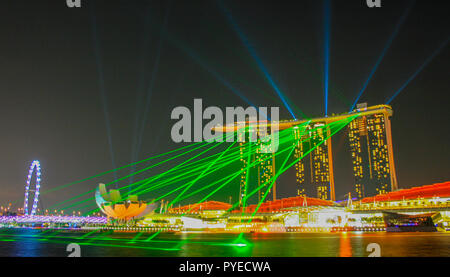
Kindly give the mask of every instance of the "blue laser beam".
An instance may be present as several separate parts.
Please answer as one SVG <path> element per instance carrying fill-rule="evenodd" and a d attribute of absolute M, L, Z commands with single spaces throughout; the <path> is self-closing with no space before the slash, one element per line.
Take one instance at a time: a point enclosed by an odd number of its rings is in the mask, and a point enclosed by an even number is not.
<path fill-rule="evenodd" d="M 107 102 L 106 90 L 105 85 L 103 68 L 100 50 L 100 43 L 98 39 L 96 18 L 92 7 L 91 9 L 92 34 L 94 49 L 94 53 L 96 61 L 96 65 L 99 81 L 99 89 L 101 97 L 102 107 L 104 115 L 108 141 L 109 150 L 111 159 L 112 167 L 116 169 L 115 155 L 114 155 L 112 135 L 111 126 Z M 117 179 L 117 174 L 114 170 L 114 177 L 116 181 Z M 116 185 L 117 188 L 117 181 Z"/>
<path fill-rule="evenodd" d="M 328 114 L 328 94 L 329 72 L 329 55 L 330 51 L 331 21 L 331 1 L 329 0 L 325 0 L 324 3 L 324 66 L 324 89 L 325 111 L 325 116 L 329 115 Z"/>
<path fill-rule="evenodd" d="M 163 36 L 161 35 L 157 48 L 156 58 L 151 74 L 151 76 L 148 87 L 145 101 L 143 117 L 142 118 L 140 127 L 138 131 L 137 143 L 135 145 L 133 161 L 137 160 L 137 158 L 141 148 L 144 135 L 145 126 L 147 122 L 148 114 L 150 107 L 153 90 L 154 85 L 159 66 L 161 54 L 163 43 Z M 165 15 L 164 22 L 161 30 L 161 34 L 163 33 L 167 25 L 170 11 L 170 3 Z M 134 166 L 130 169 L 134 172 L 135 168 Z M 133 181 L 133 175 L 130 181 Z M 131 186 L 130 189 L 131 191 Z"/>
<path fill-rule="evenodd" d="M 150 80 L 150 83 L 148 87 L 147 95 L 145 103 L 145 107 L 144 112 L 141 123 L 136 153 L 138 153 L 140 150 L 141 145 L 145 128 L 147 122 L 149 109 L 151 102 L 155 80 L 159 66 L 161 54 L 161 50 L 163 41 L 161 37 L 158 47 L 157 54 L 154 66 L 152 72 Z"/>
<path fill-rule="evenodd" d="M 207 62 L 185 43 L 178 39 L 174 36 L 170 34 L 167 30 L 163 30 L 161 35 L 164 35 L 165 40 L 175 47 L 180 50 L 192 59 L 204 69 L 214 77 L 226 87 L 248 104 L 253 107 L 258 108 L 253 102 L 249 100 L 246 96 L 223 77 L 222 77 L 218 71 L 214 70 L 212 66 Z M 266 118 L 270 120 L 270 117 L 266 116 Z"/>
<path fill-rule="evenodd" d="M 448 43 L 450 39 L 450 35 L 433 53 L 432 55 L 428 57 L 422 65 L 415 71 L 399 89 L 390 97 L 386 103 L 386 104 L 390 104 L 409 83 L 426 67 L 442 50 Z"/>
<path fill-rule="evenodd" d="M 135 118 L 133 126 L 133 135 L 131 149 L 131 159 L 130 163 L 133 163 L 136 159 L 137 154 L 136 150 L 138 142 L 139 127 L 141 108 L 144 102 L 143 100 L 143 96 L 145 88 L 146 72 L 146 61 L 150 52 L 148 50 L 148 46 L 150 42 L 150 36 L 148 32 L 150 27 L 151 19 L 150 13 L 146 18 L 144 26 L 144 32 L 142 48 L 141 67 L 137 91 L 136 100 L 135 114 Z M 133 165 L 130 169 L 130 175 L 136 170 L 136 165 Z M 132 175 L 129 181 L 129 184 L 133 183 L 134 175 Z"/>
<path fill-rule="evenodd" d="M 407 17 L 411 9 L 415 2 L 416 1 L 412 1 L 411 3 L 405 11 L 397 23 L 393 31 L 386 44 L 377 60 L 370 73 L 359 92 L 354 102 L 349 111 L 353 111 L 357 103 L 364 92 L 373 76 L 378 68 L 384 57 L 398 33 L 400 29 Z"/>
<path fill-rule="evenodd" d="M 249 52 L 252 57 L 255 61 L 267 80 L 273 88 L 293 118 L 296 119 L 296 117 L 293 111 L 287 102 L 286 97 L 279 88 L 276 83 L 271 76 L 268 71 L 264 64 L 257 54 L 255 50 L 245 35 L 234 20 L 229 10 L 225 7 L 223 3 L 219 0 L 218 3 L 220 7 L 224 13 L 227 19 L 242 42 Z"/>
<path fill-rule="evenodd" d="M 251 106 L 257 108 L 257 106 L 251 101 L 242 93 L 223 77 L 216 71 L 206 62 L 188 46 L 184 44 L 179 40 L 174 37 L 167 32 L 164 33 L 169 42 L 176 47 L 181 50 L 185 53 L 204 69 L 215 77 L 219 81 L 231 91 Z"/>

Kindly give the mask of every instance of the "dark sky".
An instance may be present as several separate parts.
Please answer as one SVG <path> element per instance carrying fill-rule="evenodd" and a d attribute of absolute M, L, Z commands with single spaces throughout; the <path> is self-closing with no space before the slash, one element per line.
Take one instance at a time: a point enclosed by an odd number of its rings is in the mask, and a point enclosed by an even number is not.
<path fill-rule="evenodd" d="M 22 205 L 27 168 L 33 159 L 41 160 L 43 172 L 43 191 L 111 169 L 113 165 L 110 153 L 104 106 L 107 110 L 115 166 L 130 164 L 136 114 L 142 119 L 144 98 L 152 94 L 138 160 L 179 147 L 170 139 L 170 112 L 176 105 L 191 106 L 194 98 L 202 98 L 205 106 L 249 106 L 246 102 L 232 92 L 224 82 L 234 87 L 244 96 L 259 106 L 280 106 L 281 118 L 291 118 L 273 89 L 229 22 L 216 1 L 178 1 L 112 0 L 104 1 L 82 0 L 83 8 L 67 8 L 64 0 L 4 0 L 0 13 L 0 204 L 15 200 Z M 318 0 L 304 1 L 287 1 L 237 0 L 223 2 L 276 83 L 294 106 L 311 116 L 324 115 L 323 78 L 323 2 Z M 394 151 L 399 183 L 402 188 L 450 180 L 449 119 L 449 70 L 450 52 L 447 45 L 392 102 L 394 113 L 392 120 Z M 332 2 L 329 77 L 329 113 L 340 113 L 348 110 L 405 10 L 412 1 L 382 1 L 382 8 L 368 9 L 363 0 L 336 0 Z M 371 105 L 382 104 L 399 88 L 450 35 L 449 1 L 422 0 L 415 3 L 359 102 L 367 102 Z M 334 138 L 337 199 L 349 191 L 353 182 L 348 144 L 343 132 Z M 46 207 L 95 187 L 101 178 L 42 196 L 42 205 Z M 278 188 L 280 197 L 293 196 L 296 190 L 292 171 L 280 179 Z M 216 200 L 226 200 L 224 194 Z"/>

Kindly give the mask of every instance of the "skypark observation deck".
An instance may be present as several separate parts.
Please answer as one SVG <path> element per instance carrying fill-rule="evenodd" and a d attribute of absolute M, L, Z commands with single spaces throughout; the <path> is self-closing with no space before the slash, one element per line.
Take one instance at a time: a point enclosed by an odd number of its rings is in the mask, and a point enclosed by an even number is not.
<path fill-rule="evenodd" d="M 327 124 L 345 119 L 352 117 L 356 115 L 361 116 L 377 114 L 384 114 L 388 117 L 393 116 L 393 111 L 391 106 L 387 105 L 377 105 L 364 108 L 356 109 L 351 112 L 324 117 L 304 119 L 273 121 L 262 120 L 258 121 L 249 121 L 245 122 L 250 128 L 254 127 L 255 128 L 259 127 L 270 128 L 273 123 L 278 125 L 275 129 L 280 130 L 288 129 L 295 126 L 305 123 L 313 124 L 316 123 L 322 123 Z M 216 126 L 212 128 L 213 131 L 221 133 L 228 133 L 235 132 L 241 128 L 245 128 L 245 124 L 242 122 L 236 122 L 222 126 Z"/>

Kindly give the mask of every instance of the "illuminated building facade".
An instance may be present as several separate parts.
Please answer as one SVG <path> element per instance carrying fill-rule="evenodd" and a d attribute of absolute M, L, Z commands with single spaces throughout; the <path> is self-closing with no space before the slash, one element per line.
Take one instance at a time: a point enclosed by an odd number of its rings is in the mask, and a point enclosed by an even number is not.
<path fill-rule="evenodd" d="M 267 151 L 270 153 L 266 153 L 268 148 L 267 142 L 264 142 L 258 139 L 258 141 L 256 144 L 255 155 L 255 159 L 258 163 L 257 169 L 258 173 L 258 187 L 263 185 L 264 187 L 258 191 L 258 201 L 260 201 L 265 195 L 267 189 L 266 188 L 271 185 L 275 172 L 275 155 L 271 151 Z M 273 199 L 276 199 L 276 184 L 274 183 L 271 190 L 267 191 L 267 193 L 273 193 Z"/>
<path fill-rule="evenodd" d="M 302 128 L 306 128 L 306 130 L 299 128 L 294 128 L 295 147 L 294 152 L 295 159 L 301 159 L 295 164 L 296 174 L 296 179 L 298 187 L 297 192 L 298 196 L 307 196 L 306 187 L 307 173 L 309 168 L 310 184 L 314 187 L 315 193 L 317 198 L 325 200 L 335 200 L 333 171 L 332 154 L 331 138 L 326 138 L 330 136 L 329 128 L 326 128 L 324 123 L 318 122 Z M 314 148 L 307 157 L 305 155 L 311 148 Z"/>
<path fill-rule="evenodd" d="M 249 169 L 253 170 L 251 174 L 256 173 L 257 179 L 257 187 L 263 186 L 263 188 L 258 191 L 258 201 L 260 201 L 265 195 L 268 186 L 270 186 L 273 180 L 272 178 L 275 174 L 275 153 L 273 152 L 271 140 L 267 136 L 271 139 L 271 135 L 267 133 L 265 127 L 259 127 L 255 130 L 250 129 L 250 132 L 237 132 L 241 142 L 239 142 L 240 152 L 241 171 L 240 178 L 240 184 L 239 201 L 241 208 L 243 205 L 242 200 L 245 196 L 249 180 L 249 176 L 247 176 L 247 166 L 250 164 L 256 164 L 258 165 Z M 275 182 L 267 193 L 271 193 L 274 200 L 276 199 L 276 184 Z M 250 135 L 254 135 L 253 140 L 250 140 Z M 251 154 L 249 158 L 249 153 Z"/>
<path fill-rule="evenodd" d="M 331 138 L 326 139 L 329 135 L 329 128 L 321 128 L 325 124 L 319 123 L 314 125 L 314 127 L 310 135 L 311 139 L 311 147 L 315 147 L 311 154 L 310 154 L 312 178 L 312 182 L 317 191 L 317 198 L 327 200 L 335 201 L 334 190 L 334 180 L 333 175 L 332 152 Z"/>
<path fill-rule="evenodd" d="M 295 160 L 298 160 L 295 165 L 295 172 L 297 187 L 297 196 L 306 196 L 305 179 L 306 178 L 305 173 L 305 165 L 303 157 L 305 153 L 304 141 L 307 137 L 304 135 L 305 127 L 298 127 L 293 127 L 294 143 L 295 146 L 294 151 L 294 156 Z"/>
<path fill-rule="evenodd" d="M 384 194 L 397 188 L 392 149 L 392 143 L 390 121 L 389 116 L 393 114 L 384 110 L 383 112 L 361 116 L 351 122 L 348 128 L 348 135 L 350 146 L 355 180 L 354 193 L 358 198 L 380 194 Z M 358 104 L 358 110 L 363 110 L 367 109 L 367 104 Z"/>
<path fill-rule="evenodd" d="M 230 210 L 231 204 L 215 201 L 211 201 L 183 206 L 176 208 L 169 209 L 167 214 L 150 214 L 137 225 L 153 228 L 163 228 L 175 231 L 194 230 L 209 232 L 308 232 L 383 231 L 437 231 L 450 232 L 450 182 L 444 182 L 425 186 L 406 189 L 362 199 L 349 205 L 343 205 L 332 201 L 300 196 L 279 199 L 258 204 L 252 204 L 240 209 Z"/>
<path fill-rule="evenodd" d="M 242 206 L 242 199 L 244 198 L 245 194 L 246 184 L 247 180 L 246 179 L 247 175 L 246 172 L 246 168 L 248 164 L 248 155 L 247 151 L 245 147 L 245 143 L 243 142 L 239 142 L 239 149 L 241 166 L 241 170 L 239 188 L 239 205 Z"/>

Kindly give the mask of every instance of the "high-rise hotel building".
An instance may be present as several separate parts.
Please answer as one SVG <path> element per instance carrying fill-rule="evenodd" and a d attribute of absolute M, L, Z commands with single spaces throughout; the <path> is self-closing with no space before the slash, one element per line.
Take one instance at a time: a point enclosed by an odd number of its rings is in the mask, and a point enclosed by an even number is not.
<path fill-rule="evenodd" d="M 277 199 L 276 198 L 276 184 L 274 179 L 275 173 L 275 157 L 274 153 L 270 151 L 266 151 L 269 146 L 264 141 L 258 140 L 255 151 L 255 159 L 258 163 L 257 170 L 258 183 L 258 187 L 263 186 L 263 188 L 258 191 L 258 202 L 264 197 L 266 193 L 268 194 L 272 192 L 273 200 Z M 274 182 L 271 189 L 267 191 L 267 188 L 272 184 L 270 183 Z"/>
<path fill-rule="evenodd" d="M 294 157 L 298 161 L 295 166 L 296 170 L 296 177 L 298 189 L 296 193 L 300 196 L 307 196 L 307 186 L 311 184 L 314 189 L 315 197 L 326 200 L 335 200 L 333 171 L 331 138 L 329 128 L 323 123 L 319 122 L 303 126 L 293 128 L 295 142 Z"/>
<path fill-rule="evenodd" d="M 354 195 L 359 198 L 381 194 L 397 189 L 397 183 L 393 158 L 392 139 L 390 117 L 393 110 L 383 109 L 378 113 L 369 114 L 358 117 L 349 124 L 348 131 L 348 135 L 353 165 L 353 170 L 355 179 L 354 190 Z M 357 105 L 357 110 L 362 112 L 367 110 L 367 103 Z"/>
<path fill-rule="evenodd" d="M 315 120 L 311 124 L 294 126 L 293 132 L 295 148 L 294 157 L 298 161 L 295 166 L 296 171 L 297 193 L 300 197 L 308 195 L 327 200 L 335 200 L 333 167 L 332 146 L 329 129 L 326 124 L 354 115 L 359 115 L 348 125 L 348 136 L 355 180 L 352 196 L 359 198 L 385 193 L 397 189 L 397 183 L 394 164 L 390 117 L 392 113 L 391 107 L 384 105 L 369 107 L 365 104 L 359 104 L 356 110 L 350 113 Z"/>
<path fill-rule="evenodd" d="M 239 142 L 239 148 L 241 167 L 240 171 L 241 171 L 240 175 L 239 186 L 239 206 L 243 206 L 243 199 L 245 196 L 246 192 L 247 174 L 246 175 L 247 170 L 246 169 L 248 165 L 248 151 L 245 146 L 244 142 Z"/>
<path fill-rule="evenodd" d="M 297 188 L 297 196 L 307 196 L 305 184 L 306 177 L 305 170 L 305 165 L 304 158 L 306 147 L 305 143 L 306 137 L 305 132 L 307 127 L 302 125 L 293 127 L 294 145 L 295 146 L 294 151 L 294 157 L 297 161 L 295 164 L 295 168 Z"/>
<path fill-rule="evenodd" d="M 272 199 L 276 200 L 276 183 L 273 178 L 275 174 L 275 154 L 272 148 L 271 140 L 267 138 L 263 138 L 266 133 L 265 127 L 260 127 L 258 128 L 238 133 L 239 138 L 245 138 L 245 142 L 239 142 L 241 167 L 240 182 L 240 190 L 239 194 L 240 206 L 243 205 L 242 200 L 247 192 L 248 188 L 249 176 L 247 176 L 247 167 L 253 164 L 249 169 L 252 175 L 256 173 L 257 179 L 257 187 L 263 187 L 258 190 L 258 202 L 267 194 L 272 193 Z M 253 132 L 256 132 L 256 141 L 252 142 L 250 140 L 250 135 L 254 135 Z M 270 190 L 266 190 L 272 183 L 274 182 Z M 272 137 L 269 133 L 269 138 L 273 138 Z"/>
<path fill-rule="evenodd" d="M 365 104 L 358 104 L 357 109 L 349 113 L 340 114 L 327 117 L 284 122 L 280 123 L 280 130 L 292 128 L 296 174 L 297 192 L 298 196 L 310 196 L 322 199 L 335 201 L 332 146 L 330 124 L 337 121 L 356 116 L 348 125 L 348 136 L 355 180 L 352 196 L 359 198 L 381 194 L 398 189 L 394 164 L 390 116 L 394 113 L 389 105 L 380 105 L 369 107 Z M 264 186 L 259 192 L 259 200 L 263 197 L 275 174 L 275 154 L 261 150 L 269 145 L 260 140 L 250 144 L 241 143 L 241 153 L 242 169 L 240 191 L 240 199 L 244 198 L 246 185 L 248 181 L 246 168 L 249 162 L 256 165 L 257 175 L 257 187 Z M 273 199 L 276 199 L 276 183 L 268 193 L 273 192 Z M 260 132 L 264 125 L 256 125 L 256 132 Z M 249 160 L 248 153 L 252 155 Z"/>

